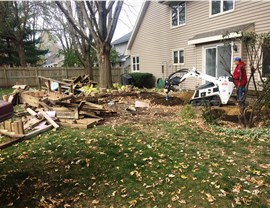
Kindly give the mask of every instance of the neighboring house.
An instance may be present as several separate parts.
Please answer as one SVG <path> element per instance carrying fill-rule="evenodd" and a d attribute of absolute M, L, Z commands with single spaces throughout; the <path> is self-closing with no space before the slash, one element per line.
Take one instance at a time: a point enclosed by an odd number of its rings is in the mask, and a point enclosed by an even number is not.
<path fill-rule="evenodd" d="M 129 55 L 125 55 L 125 53 L 129 39 L 132 33 L 133 32 L 129 32 L 129 33 L 112 42 L 112 47 L 117 51 L 119 55 L 118 59 L 114 65 L 114 67 L 120 67 L 126 69 L 128 69 L 130 66 L 130 57 Z"/>
<path fill-rule="evenodd" d="M 62 67 L 64 63 L 64 56 L 60 54 L 59 56 L 59 51 L 60 47 L 58 46 L 57 41 L 47 32 L 45 32 L 41 34 L 42 40 L 42 46 L 40 46 L 44 49 L 48 49 L 49 51 L 45 56 L 44 65 L 43 63 L 42 67 Z"/>
<path fill-rule="evenodd" d="M 52 53 L 53 52 L 49 53 L 45 58 L 45 63 L 41 66 L 44 67 L 62 67 L 64 63 L 64 58 L 61 54 L 60 56 L 56 53 Z"/>
<path fill-rule="evenodd" d="M 131 71 L 149 72 L 154 74 L 157 80 L 159 78 L 165 79 L 171 73 L 178 69 L 195 67 L 200 71 L 215 76 L 219 76 L 227 73 L 224 69 L 228 69 L 232 72 L 234 68 L 233 58 L 240 55 L 244 61 L 247 62 L 247 54 L 245 49 L 240 42 L 236 42 L 230 41 L 231 44 L 223 45 L 223 34 L 228 33 L 231 37 L 235 37 L 239 36 L 241 31 L 254 31 L 258 33 L 270 32 L 270 1 L 249 1 L 227 0 L 211 0 L 209 1 L 145 1 L 128 44 L 126 54 L 131 56 Z M 195 86 L 201 84 L 201 80 L 188 79 L 180 86 L 187 89 L 194 89 Z M 270 73 L 269 67 L 270 63 L 264 63 L 264 73 Z"/>

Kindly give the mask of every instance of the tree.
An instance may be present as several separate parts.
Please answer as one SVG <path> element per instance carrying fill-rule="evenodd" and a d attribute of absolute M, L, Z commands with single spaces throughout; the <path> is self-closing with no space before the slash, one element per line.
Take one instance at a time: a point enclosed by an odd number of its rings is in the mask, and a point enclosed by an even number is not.
<path fill-rule="evenodd" d="M 56 3 L 74 29 L 80 35 L 80 39 L 81 38 L 87 39 L 88 43 L 92 43 L 90 47 L 93 47 L 97 54 L 99 65 L 99 86 L 104 87 L 112 88 L 112 82 L 111 67 L 110 58 L 111 42 L 118 20 L 123 4 L 123 0 L 105 1 L 92 0 L 92 1 L 74 1 L 77 13 L 77 17 L 83 17 L 84 24 L 80 24 L 80 20 L 75 19 L 75 15 L 72 15 L 68 2 L 63 3 L 63 2 L 56 1 Z M 89 34 L 85 33 L 84 26 L 89 29 Z"/>
<path fill-rule="evenodd" d="M 49 3 L 46 8 L 44 6 L 44 26 L 50 34 L 57 38 L 60 43 L 62 47 L 61 52 L 65 57 L 65 59 L 69 64 L 74 65 L 68 60 L 68 56 L 72 54 L 76 56 L 76 61 L 79 61 L 80 63 L 77 62 L 76 65 L 82 65 L 85 70 L 85 74 L 89 75 L 90 79 L 93 79 L 92 66 L 96 58 L 95 50 L 91 47 L 91 42 L 88 41 L 92 38 L 86 39 L 79 35 L 75 29 L 72 26 L 66 19 L 62 12 L 55 3 Z M 73 8 L 70 1 L 65 3 L 66 7 L 69 12 L 74 16 L 78 15 L 78 21 L 80 25 L 83 29 L 85 33 L 89 34 L 89 30 L 86 28 L 84 26 L 83 16 L 82 15 L 77 7 Z M 55 21 L 50 21 L 53 19 Z"/>
<path fill-rule="evenodd" d="M 248 79 L 248 82 L 246 86 L 246 91 L 245 96 L 247 96 L 249 92 L 249 88 L 252 80 L 256 94 L 256 97 L 253 103 L 243 108 L 240 107 L 240 111 L 239 120 L 244 127 L 253 127 L 254 123 L 258 117 L 264 117 L 263 112 L 267 110 L 269 115 L 270 105 L 269 107 L 270 99 L 270 82 L 269 77 L 266 81 L 263 77 L 263 71 L 265 67 L 264 66 L 266 62 L 270 63 L 268 60 L 269 59 L 270 45 L 270 32 L 258 34 L 254 32 L 242 32 L 239 38 L 232 39 L 225 35 L 225 40 L 236 41 L 240 41 L 243 45 L 247 55 L 249 66 L 248 68 L 250 71 Z M 257 73 L 259 78 L 255 80 L 255 75 Z M 265 66 L 268 67 L 269 72 L 270 70 L 269 66 Z M 259 92 L 258 88 L 262 88 Z M 267 75 L 269 76 L 270 71 Z"/>
<path fill-rule="evenodd" d="M 1 53 L 3 58 L 7 62 L 11 62 L 8 64 L 13 64 L 22 66 L 26 66 L 28 62 L 29 64 L 35 64 L 38 59 L 38 56 L 46 53 L 46 50 L 38 50 L 35 45 L 40 42 L 40 39 L 36 37 L 36 33 L 37 19 L 39 13 L 38 4 L 28 1 L 0 1 L 0 38 L 3 45 L 6 46 L 7 51 Z M 17 56 L 19 57 L 19 61 L 15 61 Z M 17 55 L 15 55 L 15 51 L 17 51 Z"/>
<path fill-rule="evenodd" d="M 117 61 L 119 57 L 119 53 L 117 52 L 115 48 L 111 48 L 110 55 L 110 60 L 112 64 L 115 64 Z"/>
<path fill-rule="evenodd" d="M 71 49 L 67 49 L 65 50 L 61 50 L 60 53 L 64 55 L 64 66 L 67 67 L 81 66 L 81 64 L 82 64 L 78 58 L 78 56 L 77 56 L 75 51 Z"/>

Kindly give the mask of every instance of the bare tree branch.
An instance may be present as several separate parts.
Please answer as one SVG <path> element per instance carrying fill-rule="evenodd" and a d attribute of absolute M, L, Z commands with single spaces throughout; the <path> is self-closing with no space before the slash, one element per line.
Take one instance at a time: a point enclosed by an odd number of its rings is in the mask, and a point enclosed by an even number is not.
<path fill-rule="evenodd" d="M 108 35 L 106 39 L 106 42 L 111 42 L 116 26 L 118 21 L 119 17 L 123 4 L 124 1 L 118 1 L 117 3 L 113 17 L 113 19 L 111 25 L 109 27 L 108 31 Z"/>
<path fill-rule="evenodd" d="M 61 2 L 57 1 L 55 1 L 55 2 L 61 11 L 63 12 L 67 19 L 76 31 L 83 37 L 87 39 L 88 39 L 88 37 L 82 29 L 77 26 L 76 21 L 64 7 Z"/>

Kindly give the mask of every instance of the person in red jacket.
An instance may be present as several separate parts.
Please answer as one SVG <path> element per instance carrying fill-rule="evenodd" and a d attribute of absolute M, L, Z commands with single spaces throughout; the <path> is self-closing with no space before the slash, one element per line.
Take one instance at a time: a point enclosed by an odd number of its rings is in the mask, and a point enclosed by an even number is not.
<path fill-rule="evenodd" d="M 246 65 L 241 59 L 240 57 L 237 57 L 234 59 L 236 66 L 233 73 L 233 80 L 235 85 L 237 89 L 237 98 L 240 105 L 240 107 L 245 107 L 245 87 L 247 83 Z"/>

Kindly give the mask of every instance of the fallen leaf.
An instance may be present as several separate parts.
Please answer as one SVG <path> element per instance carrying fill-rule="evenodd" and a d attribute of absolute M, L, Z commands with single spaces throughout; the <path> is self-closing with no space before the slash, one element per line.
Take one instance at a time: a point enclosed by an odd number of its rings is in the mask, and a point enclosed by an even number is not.
<path fill-rule="evenodd" d="M 175 202 L 176 201 L 180 198 L 179 197 L 178 195 L 174 195 L 171 199 L 171 201 Z"/>
<path fill-rule="evenodd" d="M 92 204 L 96 205 L 100 203 L 100 201 L 98 200 L 94 200 L 93 199 Z"/>
<path fill-rule="evenodd" d="M 169 174 L 168 177 L 170 178 L 174 178 L 176 176 L 173 174 Z"/>
<path fill-rule="evenodd" d="M 233 193 L 237 195 L 240 193 L 242 186 L 239 184 L 238 184 L 234 186 L 232 190 Z"/>
<path fill-rule="evenodd" d="M 12 201 L 11 203 L 8 204 L 8 207 L 14 206 L 13 205 Z"/>
<path fill-rule="evenodd" d="M 208 193 L 205 193 L 206 197 L 207 195 L 207 200 L 211 203 L 215 201 L 216 200 L 215 197 Z"/>
<path fill-rule="evenodd" d="M 137 200 L 132 200 L 128 202 L 130 205 L 129 207 L 132 207 L 136 205 L 137 204 Z"/>
<path fill-rule="evenodd" d="M 87 158 L 85 159 L 86 165 L 88 168 L 90 164 L 90 159 Z"/>
<path fill-rule="evenodd" d="M 183 175 L 180 176 L 180 177 L 185 180 L 185 179 L 189 178 L 187 176 Z"/>

